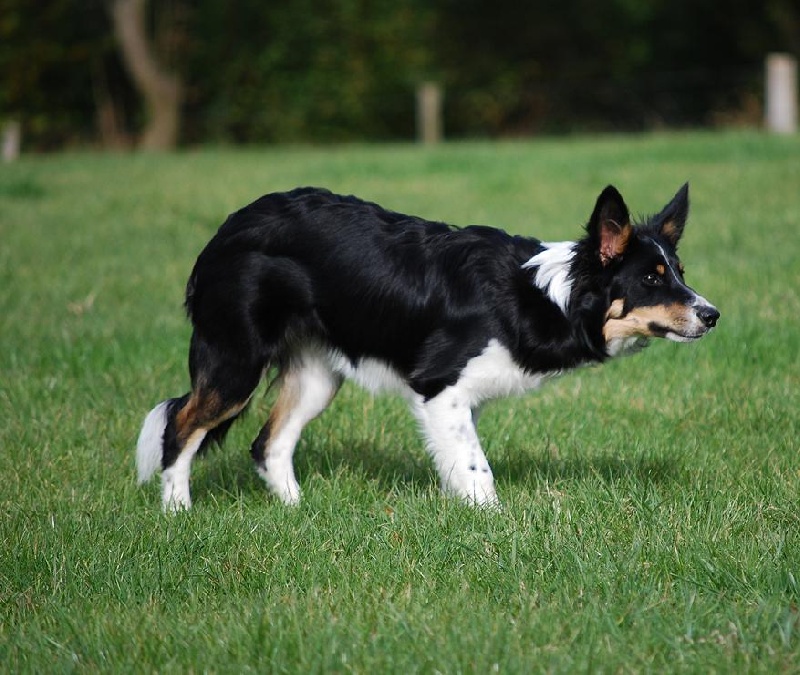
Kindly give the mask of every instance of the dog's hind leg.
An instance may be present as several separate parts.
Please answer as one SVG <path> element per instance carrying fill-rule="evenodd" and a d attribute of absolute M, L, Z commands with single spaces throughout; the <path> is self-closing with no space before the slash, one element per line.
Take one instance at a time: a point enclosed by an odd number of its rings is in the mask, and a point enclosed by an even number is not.
<path fill-rule="evenodd" d="M 191 392 L 179 398 L 170 399 L 159 404 L 146 416 L 137 444 L 137 464 L 139 483 L 145 483 L 160 467 L 162 471 L 162 497 L 164 511 L 176 511 L 190 508 L 189 472 L 192 460 L 202 445 L 209 431 L 218 423 L 234 416 L 238 412 L 236 406 L 228 412 L 212 400 L 214 396 L 201 390 Z"/>
<path fill-rule="evenodd" d="M 272 492 L 286 504 L 297 504 L 300 498 L 300 488 L 293 469 L 293 453 L 304 427 L 327 408 L 341 385 L 342 377 L 334 372 L 325 354 L 309 351 L 291 359 L 279 375 L 278 383 L 280 388 L 278 397 L 269 417 L 252 446 L 252 455 L 258 472 Z"/>
<path fill-rule="evenodd" d="M 221 430 L 244 409 L 261 376 L 261 364 L 239 357 L 222 356 L 194 335 L 190 352 L 190 369 L 192 377 L 192 391 L 180 398 L 171 399 L 156 406 L 146 418 L 137 445 L 137 463 L 140 483 L 146 481 L 160 465 L 162 469 L 162 499 L 165 512 L 187 509 L 191 506 L 189 479 L 191 463 L 209 434 Z"/>
<path fill-rule="evenodd" d="M 457 387 L 448 387 L 432 399 L 424 400 L 420 397 L 412 406 L 426 440 L 427 449 L 433 459 L 440 478 L 443 491 L 461 498 L 470 504 L 499 506 L 492 471 L 481 447 L 475 426 L 473 412 L 465 396 L 458 391 Z"/>
<path fill-rule="evenodd" d="M 174 414 L 169 415 L 164 438 L 164 453 L 162 459 L 162 500 L 165 511 L 175 511 L 189 508 L 191 504 L 189 481 L 191 463 L 210 431 L 239 414 L 246 406 L 248 397 L 242 400 L 227 398 L 215 389 L 202 386 L 197 388 L 174 404 Z"/>

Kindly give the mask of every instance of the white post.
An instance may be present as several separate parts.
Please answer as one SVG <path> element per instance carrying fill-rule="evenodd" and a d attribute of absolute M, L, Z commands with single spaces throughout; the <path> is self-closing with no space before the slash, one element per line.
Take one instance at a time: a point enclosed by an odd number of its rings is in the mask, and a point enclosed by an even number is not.
<path fill-rule="evenodd" d="M 4 163 L 9 163 L 14 161 L 19 157 L 21 142 L 21 126 L 18 120 L 7 120 L 2 126 L 2 159 Z"/>
<path fill-rule="evenodd" d="M 765 124 L 768 131 L 775 133 L 789 134 L 797 132 L 798 122 L 797 60 L 790 55 L 774 53 L 768 55 L 766 61 L 766 91 Z"/>
<path fill-rule="evenodd" d="M 440 142 L 443 134 L 442 109 L 443 96 L 441 88 L 436 82 L 424 82 L 417 88 L 417 132 L 418 140 L 424 144 L 429 145 Z"/>

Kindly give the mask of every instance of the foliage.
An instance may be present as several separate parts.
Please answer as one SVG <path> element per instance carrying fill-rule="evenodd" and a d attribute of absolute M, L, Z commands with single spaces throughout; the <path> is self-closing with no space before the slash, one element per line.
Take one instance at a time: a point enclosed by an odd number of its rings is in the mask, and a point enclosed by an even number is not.
<path fill-rule="evenodd" d="M 0 663 L 14 673 L 92 671 L 115 672 L 793 672 L 800 661 L 798 472 L 800 312 L 797 224 L 800 220 L 800 138 L 690 134 L 518 143 L 464 143 L 428 149 L 399 146 L 200 151 L 161 156 L 66 154 L 0 166 L 0 449 Z M 266 497 L 247 450 L 268 410 L 271 393 L 260 394 L 225 446 L 196 463 L 192 513 L 164 517 L 157 484 L 134 486 L 133 448 L 141 419 L 157 400 L 185 391 L 188 330 L 181 306 L 184 283 L 198 251 L 228 213 L 266 191 L 311 183 L 362 195 L 396 209 L 461 224 L 487 222 L 554 240 L 577 236 L 600 189 L 611 181 L 621 189 L 634 212 L 656 209 L 688 178 L 694 204 L 682 247 L 688 281 L 721 308 L 718 330 L 696 345 L 655 344 L 638 356 L 570 374 L 529 396 L 485 409 L 479 426 L 506 509 L 498 513 L 472 511 L 439 496 L 412 419 L 401 402 L 390 397 L 373 399 L 349 385 L 300 442 L 298 474 L 307 500 L 291 510 Z"/>
<path fill-rule="evenodd" d="M 715 0 L 684 1 L 662 0 L 597 2 L 581 0 L 522 3 L 506 0 L 492 3 L 492 14 L 487 18 L 481 0 L 444 0 L 441 4 L 439 35 L 450 34 L 439 57 L 448 75 L 449 96 L 453 101 L 448 127 L 462 133 L 522 133 L 584 129 L 637 129 L 668 126 L 707 125 L 714 122 L 718 113 L 741 110 L 751 98 L 760 99 L 764 54 L 783 49 L 800 55 L 800 11 L 794 2 L 749 0 L 728 5 L 723 13 Z"/>
<path fill-rule="evenodd" d="M 226 4 L 216 3 L 195 10 L 192 31 L 195 41 L 187 66 L 194 93 L 188 117 L 193 136 L 215 140 L 304 141 L 405 137 L 413 135 L 413 87 L 424 71 L 428 54 L 423 35 L 427 13 L 424 2 L 387 0 L 343 0 L 331 1 L 295 0 L 290 3 L 264 3 L 257 0 L 242 0 L 234 13 Z"/>
<path fill-rule="evenodd" d="M 113 65 L 113 47 L 110 29 L 97 3 L 76 3 L 69 0 L 55 0 L 44 3 L 32 3 L 27 0 L 2 0 L 0 17 L 0 125 L 6 117 L 22 118 L 26 133 L 40 149 L 55 147 L 88 138 L 95 115 L 96 94 L 110 86 L 110 80 L 121 74 Z"/>
<path fill-rule="evenodd" d="M 526 3 L 504 0 L 487 3 L 476 0 L 332 0 L 271 3 L 248 0 L 224 3 L 201 0 L 150 0 L 151 22 L 159 55 L 181 73 L 187 94 L 184 116 L 185 141 L 263 142 L 409 138 L 414 134 L 414 90 L 421 81 L 432 78 L 445 84 L 446 130 L 450 136 L 515 134 L 586 129 L 634 129 L 716 123 L 745 108 L 750 122 L 757 122 L 764 54 L 781 49 L 800 55 L 800 11 L 794 0 L 741 0 L 720 11 L 717 0 L 615 0 L 608 2 L 573 0 Z M 96 138 L 97 110 L 112 111 L 132 132 L 142 128 L 140 104 L 117 55 L 107 11 L 108 0 L 79 3 L 55 0 L 43 6 L 23 0 L 5 0 L 0 19 L 0 114 L 22 117 L 27 139 L 39 148 Z"/>

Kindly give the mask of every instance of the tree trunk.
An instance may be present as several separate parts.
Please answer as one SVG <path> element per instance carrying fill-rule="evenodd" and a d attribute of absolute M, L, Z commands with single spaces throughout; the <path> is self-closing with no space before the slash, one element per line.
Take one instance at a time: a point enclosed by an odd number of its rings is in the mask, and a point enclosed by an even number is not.
<path fill-rule="evenodd" d="M 146 0 L 111 0 L 111 14 L 116 38 L 119 44 L 124 62 L 145 101 L 148 119 L 140 141 L 140 148 L 147 150 L 163 150 L 175 147 L 178 139 L 182 88 L 179 77 L 166 71 L 157 61 L 152 44 L 147 36 L 145 16 Z"/>

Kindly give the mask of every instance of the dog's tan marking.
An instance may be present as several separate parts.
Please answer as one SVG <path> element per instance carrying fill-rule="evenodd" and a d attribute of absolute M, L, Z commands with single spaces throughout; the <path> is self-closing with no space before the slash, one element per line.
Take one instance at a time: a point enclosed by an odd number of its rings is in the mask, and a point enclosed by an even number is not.
<path fill-rule="evenodd" d="M 270 431 L 270 436 L 276 436 L 284 426 L 290 414 L 298 405 L 300 398 L 300 384 L 297 378 L 292 376 L 291 372 L 280 377 L 280 387 L 277 399 L 270 412 L 267 424 Z"/>
<path fill-rule="evenodd" d="M 189 447 L 193 447 L 197 443 L 201 442 L 205 436 L 208 430 L 202 428 L 198 428 L 191 433 L 183 444 L 184 448 Z"/>
<path fill-rule="evenodd" d="M 666 273 L 666 269 L 665 265 L 659 263 L 656 267 L 656 271 L 659 276 L 664 276 Z"/>
<path fill-rule="evenodd" d="M 680 334 L 689 321 L 688 308 L 681 304 L 661 305 L 635 308 L 622 317 L 622 301 L 618 300 L 613 302 L 606 315 L 607 319 L 604 325 L 603 334 L 607 343 L 611 340 L 632 337 L 656 337 L 661 334 L 652 332 L 654 327 Z"/>
<path fill-rule="evenodd" d="M 668 240 L 674 244 L 679 240 L 680 236 L 679 232 L 676 226 L 674 221 L 670 220 L 663 224 L 661 230 L 661 234 Z"/>
<path fill-rule="evenodd" d="M 599 251 L 602 264 L 606 265 L 623 254 L 628 244 L 633 231 L 632 225 L 628 222 L 620 224 L 611 219 L 606 219 L 601 223 L 600 234 L 600 247 Z"/>
<path fill-rule="evenodd" d="M 192 438 L 199 432 L 205 433 L 241 411 L 245 407 L 246 402 L 238 403 L 226 409 L 217 393 L 213 391 L 201 394 L 194 393 L 186 404 L 176 415 L 175 421 L 177 438 L 182 447 L 187 446 Z"/>
<path fill-rule="evenodd" d="M 605 318 L 606 322 L 610 319 L 618 319 L 623 316 L 624 308 L 624 299 L 615 299 L 612 303 L 606 313 Z"/>

